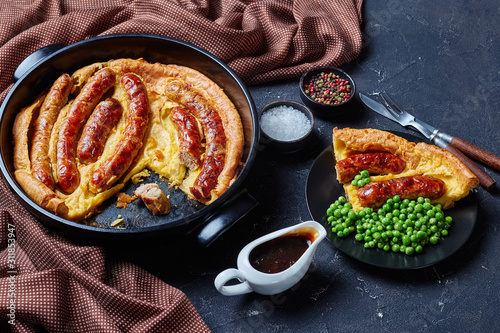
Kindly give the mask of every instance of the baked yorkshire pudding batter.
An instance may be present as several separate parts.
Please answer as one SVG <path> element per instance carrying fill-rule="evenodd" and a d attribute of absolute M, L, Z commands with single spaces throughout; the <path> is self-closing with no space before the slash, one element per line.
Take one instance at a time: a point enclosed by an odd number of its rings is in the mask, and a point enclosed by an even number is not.
<path fill-rule="evenodd" d="M 333 128 L 333 144 L 336 163 L 337 178 L 343 185 L 348 199 L 356 211 L 360 211 L 364 207 L 378 207 L 395 194 L 411 199 L 420 196 L 429 198 L 433 204 L 441 204 L 444 209 L 453 207 L 455 202 L 468 195 L 471 189 L 479 185 L 479 181 L 471 171 L 457 158 L 446 150 L 423 142 L 418 143 L 410 142 L 403 138 L 389 132 L 372 129 Z M 370 182 L 362 187 L 352 186 L 351 181 L 360 170 L 370 170 Z"/>
<path fill-rule="evenodd" d="M 244 135 L 239 113 L 220 87 L 201 73 L 188 67 L 147 62 L 141 59 L 120 59 L 88 65 L 72 74 L 62 74 L 50 88 L 19 112 L 14 123 L 14 162 L 16 179 L 25 192 L 40 206 L 70 220 L 78 221 L 92 216 L 103 202 L 118 192 L 129 181 L 137 181 L 150 170 L 167 180 L 171 186 L 179 188 L 190 198 L 207 205 L 224 193 L 236 178 L 240 169 L 244 142 Z"/>

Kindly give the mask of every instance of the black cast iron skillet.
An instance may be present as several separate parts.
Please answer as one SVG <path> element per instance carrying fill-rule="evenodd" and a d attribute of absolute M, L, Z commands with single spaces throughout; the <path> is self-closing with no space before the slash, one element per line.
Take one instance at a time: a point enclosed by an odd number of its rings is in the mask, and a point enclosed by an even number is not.
<path fill-rule="evenodd" d="M 259 140 L 259 129 L 256 109 L 253 101 L 244 84 L 231 69 L 218 58 L 204 50 L 185 42 L 155 35 L 133 34 L 117 34 L 93 38 L 70 45 L 56 44 L 45 47 L 26 58 L 13 75 L 15 84 L 6 97 L 0 109 L 0 168 L 10 187 L 28 210 L 40 220 L 60 233 L 71 238 L 84 239 L 131 239 L 175 233 L 194 237 L 202 245 L 208 245 L 254 207 L 258 203 L 243 188 L 242 183 L 254 160 Z M 222 88 L 235 105 L 240 114 L 244 128 L 245 142 L 243 159 L 244 165 L 235 181 L 228 190 L 211 204 L 206 206 L 188 199 L 183 193 L 170 187 L 153 173 L 146 181 L 157 182 L 170 198 L 173 208 L 171 213 L 165 216 L 153 216 L 139 200 L 135 200 L 125 209 L 117 209 L 115 197 L 111 198 L 101 206 L 100 212 L 85 224 L 72 222 L 57 216 L 40 207 L 29 198 L 17 183 L 14 177 L 12 135 L 12 128 L 15 116 L 21 108 L 31 103 L 37 95 L 63 73 L 69 74 L 86 65 L 118 58 L 143 58 L 147 61 L 187 66 L 203 73 Z M 122 229 L 109 227 L 120 215 L 123 219 Z M 122 191 L 131 194 L 138 185 L 128 184 Z"/>

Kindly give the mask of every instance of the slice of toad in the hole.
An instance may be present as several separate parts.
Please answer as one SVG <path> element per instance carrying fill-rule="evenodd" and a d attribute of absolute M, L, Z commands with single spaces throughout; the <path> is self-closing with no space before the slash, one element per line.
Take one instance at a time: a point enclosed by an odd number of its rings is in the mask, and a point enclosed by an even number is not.
<path fill-rule="evenodd" d="M 340 129 L 336 127 L 333 131 L 333 145 L 336 164 L 337 178 L 343 185 L 347 198 L 351 203 L 354 210 L 359 211 L 364 207 L 379 207 L 388 198 L 397 194 L 402 198 L 414 199 L 419 196 L 431 198 L 431 204 L 441 204 L 444 209 L 453 207 L 456 202 L 469 194 L 470 190 L 479 185 L 479 181 L 471 171 L 456 157 L 444 149 L 422 142 L 414 143 L 389 132 L 372 129 L 354 129 L 348 128 Z M 351 184 L 352 178 L 362 170 L 368 170 L 370 174 L 370 183 L 360 188 Z"/>

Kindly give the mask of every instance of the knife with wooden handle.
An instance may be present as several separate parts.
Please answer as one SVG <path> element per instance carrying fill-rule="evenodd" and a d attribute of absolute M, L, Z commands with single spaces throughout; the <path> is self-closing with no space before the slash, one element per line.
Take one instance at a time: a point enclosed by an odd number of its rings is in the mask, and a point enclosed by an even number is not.
<path fill-rule="evenodd" d="M 359 95 L 362 102 L 374 111 L 383 116 L 396 122 L 405 127 L 410 126 L 422 133 L 426 138 L 436 145 L 449 151 L 462 161 L 478 178 L 482 186 L 490 192 L 495 187 L 496 182 L 492 177 L 476 164 L 468 158 L 465 154 L 495 169 L 500 171 L 500 157 L 490 153 L 466 141 L 443 132 L 420 120 L 403 110 L 393 101 L 387 96 L 380 94 L 383 100 L 383 104 L 361 93 Z"/>
<path fill-rule="evenodd" d="M 500 157 L 499 157 L 468 142 L 457 137 L 452 137 L 450 144 L 466 154 L 479 161 L 495 169 L 500 171 Z"/>

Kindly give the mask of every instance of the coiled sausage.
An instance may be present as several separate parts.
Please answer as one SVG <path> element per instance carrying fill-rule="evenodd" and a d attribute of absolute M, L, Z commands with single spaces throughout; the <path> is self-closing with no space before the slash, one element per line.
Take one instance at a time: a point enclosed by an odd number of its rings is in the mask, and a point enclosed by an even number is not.
<path fill-rule="evenodd" d="M 191 194 L 198 200 L 203 201 L 208 201 L 211 197 L 211 191 L 217 186 L 218 178 L 224 167 L 226 152 L 226 137 L 221 119 L 218 113 L 201 93 L 191 86 L 180 80 L 172 80 L 166 87 L 165 92 L 170 98 L 182 105 L 192 112 L 202 125 L 205 134 L 206 142 L 206 150 L 201 171 L 195 180 L 190 190 Z"/>
<path fill-rule="evenodd" d="M 71 106 L 69 111 L 60 128 L 57 146 L 57 171 L 58 183 L 61 189 L 68 193 L 72 193 L 77 187 L 79 183 L 79 173 L 76 162 L 76 153 L 77 137 L 83 125 L 105 92 L 114 85 L 116 79 L 116 75 L 114 71 L 108 68 L 103 68 L 91 77 Z"/>
<path fill-rule="evenodd" d="M 123 108 L 118 100 L 114 98 L 109 98 L 97 105 L 84 127 L 83 131 L 77 146 L 77 155 L 80 163 L 87 164 L 95 162 L 102 154 L 107 140 L 112 131 L 113 127 L 117 124 L 121 117 L 123 112 Z"/>
<path fill-rule="evenodd" d="M 143 140 L 147 129 L 149 112 L 149 102 L 146 88 L 140 77 L 131 73 L 127 73 L 121 79 L 121 84 L 127 94 L 128 106 L 128 113 L 126 121 L 126 126 L 116 146 L 112 155 L 108 158 L 92 173 L 89 185 L 90 192 L 99 193 L 108 189 L 123 175 L 130 166 L 143 144 Z"/>
<path fill-rule="evenodd" d="M 49 148 L 49 141 L 54 124 L 63 106 L 67 103 L 68 97 L 71 91 L 72 85 L 71 77 L 67 74 L 63 74 L 53 84 L 45 98 L 40 110 L 39 115 L 34 124 L 34 129 L 32 139 L 32 145 L 30 153 L 30 157 L 33 174 L 39 181 L 46 185 L 49 189 L 53 190 L 55 186 L 55 182 L 52 173 L 52 168 L 48 154 Z"/>
<path fill-rule="evenodd" d="M 431 199 L 431 200 L 440 198 L 446 191 L 446 184 L 442 180 L 429 176 L 406 176 L 387 180 L 371 182 L 362 187 L 358 191 L 358 198 L 361 206 L 375 208 L 380 206 L 385 203 L 388 199 L 398 195 L 403 199 L 415 199 L 419 197 L 423 197 Z"/>

